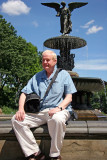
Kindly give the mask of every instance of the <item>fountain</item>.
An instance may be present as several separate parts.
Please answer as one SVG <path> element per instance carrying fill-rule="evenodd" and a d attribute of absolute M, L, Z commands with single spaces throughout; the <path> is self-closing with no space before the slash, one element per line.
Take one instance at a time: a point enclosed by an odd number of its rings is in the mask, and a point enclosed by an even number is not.
<path fill-rule="evenodd" d="M 93 109 L 90 103 L 90 97 L 92 96 L 92 92 L 97 92 L 102 90 L 103 89 L 104 89 L 103 81 L 99 78 L 79 77 L 78 73 L 72 71 L 72 70 L 74 67 L 75 66 L 74 63 L 75 54 L 70 54 L 70 50 L 79 48 L 83 47 L 87 45 L 87 42 L 83 39 L 78 37 L 70 36 L 69 34 L 72 30 L 72 23 L 70 19 L 71 13 L 74 9 L 81 7 L 88 4 L 89 3 L 77 2 L 73 2 L 68 4 L 68 6 L 70 7 L 66 8 L 66 4 L 65 2 L 61 2 L 62 7 L 61 8 L 59 3 L 51 2 L 53 3 L 40 3 L 43 5 L 53 8 L 57 11 L 57 15 L 55 16 L 60 16 L 60 24 L 61 28 L 60 32 L 63 34 L 61 36 L 53 37 L 48 39 L 44 42 L 44 46 L 52 49 L 56 49 L 60 50 L 60 56 L 58 55 L 57 57 L 58 61 L 57 66 L 58 68 L 62 68 L 68 71 L 72 78 L 77 89 L 77 93 L 73 94 L 73 98 L 72 103 L 73 109 L 77 112 L 78 116 L 78 120 L 97 120 L 106 119 L 106 115 L 105 117 L 100 111 L 96 110 Z"/>
<path fill-rule="evenodd" d="M 54 8 L 57 12 L 57 16 L 60 16 L 61 26 L 61 31 L 62 35 L 60 36 L 47 39 L 44 43 L 44 46 L 54 49 L 60 49 L 60 56 L 58 56 L 58 67 L 60 67 L 67 70 L 71 76 L 74 82 L 77 89 L 77 93 L 73 94 L 73 99 L 72 104 L 73 108 L 78 115 L 78 119 L 75 121 L 68 121 L 63 147 L 61 153 L 63 160 L 69 159 L 80 160 L 88 160 L 92 159 L 97 160 L 103 160 L 107 159 L 107 122 L 106 117 L 100 112 L 93 109 L 90 104 L 90 99 L 93 91 L 101 91 L 104 87 L 103 81 L 99 78 L 79 77 L 78 73 L 73 72 L 72 69 L 75 67 L 74 62 L 75 54 L 70 54 L 70 50 L 83 47 L 87 44 L 85 40 L 81 38 L 77 37 L 70 36 L 69 34 L 72 30 L 72 23 L 70 20 L 70 13 L 73 9 L 81 7 L 87 4 L 87 3 L 74 2 L 67 5 L 70 7 L 68 8 L 65 7 L 65 2 L 61 2 L 62 8 L 60 8 L 60 4 L 56 3 L 41 3 L 44 5 Z M 0 117 L 0 159 L 5 160 L 12 160 L 20 160 L 24 159 L 24 156 L 13 132 L 10 119 L 11 119 L 11 115 L 6 116 L 2 115 Z M 32 128 L 32 131 L 37 141 L 41 148 L 41 150 L 46 156 L 49 154 L 50 142 L 50 137 L 48 131 L 47 124 L 36 128 Z M 63 11 L 65 15 L 61 14 Z"/>

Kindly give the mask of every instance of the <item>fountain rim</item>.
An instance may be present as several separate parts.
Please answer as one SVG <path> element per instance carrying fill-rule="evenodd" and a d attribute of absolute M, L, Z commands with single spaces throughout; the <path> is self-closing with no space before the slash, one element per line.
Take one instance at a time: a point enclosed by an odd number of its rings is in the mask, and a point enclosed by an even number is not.
<path fill-rule="evenodd" d="M 87 45 L 87 42 L 82 38 L 74 36 L 66 35 L 60 35 L 62 36 L 53 37 L 48 39 L 43 43 L 45 47 L 47 47 L 53 49 L 59 49 L 60 51 L 60 46 L 57 45 L 58 43 L 63 45 L 62 46 L 66 47 L 67 47 L 67 43 L 69 43 L 68 46 L 69 49 L 77 49 L 83 47 Z M 66 45 L 64 46 L 64 44 L 63 39 L 66 43 Z M 56 42 L 56 47 L 55 45 Z"/>
<path fill-rule="evenodd" d="M 94 92 L 98 92 L 104 90 L 104 87 L 103 82 L 101 78 L 91 77 L 72 77 L 72 78 L 74 82 L 76 86 L 77 84 L 77 90 L 80 91 Z M 107 83 L 105 82 L 104 82 L 105 84 Z"/>

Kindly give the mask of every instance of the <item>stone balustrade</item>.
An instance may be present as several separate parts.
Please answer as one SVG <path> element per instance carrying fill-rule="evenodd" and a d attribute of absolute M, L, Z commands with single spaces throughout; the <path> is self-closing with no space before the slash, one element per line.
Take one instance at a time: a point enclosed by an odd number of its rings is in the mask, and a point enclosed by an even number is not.
<path fill-rule="evenodd" d="M 63 158 L 63 160 L 68 160 L 66 159 L 73 160 L 107 160 L 107 121 L 68 121 L 66 131 L 65 137 L 62 150 L 61 149 L 61 154 Z M 18 142 L 12 129 L 11 121 L 10 121 L 8 116 L 7 120 L 0 120 L 0 160 L 23 160 L 24 156 L 22 152 Z M 48 131 L 47 125 L 43 125 L 43 126 L 37 128 L 33 128 L 32 131 L 34 134 L 36 140 L 37 138 L 37 143 L 38 143 L 42 151 L 46 156 L 48 160 L 49 149 L 50 147 L 50 137 Z"/>

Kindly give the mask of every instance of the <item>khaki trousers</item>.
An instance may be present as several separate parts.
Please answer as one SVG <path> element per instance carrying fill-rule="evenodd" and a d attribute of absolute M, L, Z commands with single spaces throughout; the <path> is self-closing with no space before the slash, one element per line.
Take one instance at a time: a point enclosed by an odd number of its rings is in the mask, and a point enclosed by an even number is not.
<path fill-rule="evenodd" d="M 37 144 L 34 136 L 30 128 L 37 127 L 43 124 L 46 124 L 47 122 L 49 132 L 51 139 L 50 156 L 51 157 L 56 157 L 60 155 L 60 150 L 61 150 L 64 137 L 66 128 L 66 124 L 65 124 L 68 119 L 69 119 L 70 115 L 69 111 L 65 110 L 58 112 L 51 117 L 48 114 L 49 109 L 46 109 L 38 113 L 34 114 L 26 114 L 25 117 L 24 121 L 19 121 L 15 120 L 15 115 L 13 116 L 12 121 L 12 126 L 15 133 L 18 141 L 22 149 L 24 154 L 25 154 L 25 157 L 29 156 L 34 153 L 40 151 L 38 144 Z"/>

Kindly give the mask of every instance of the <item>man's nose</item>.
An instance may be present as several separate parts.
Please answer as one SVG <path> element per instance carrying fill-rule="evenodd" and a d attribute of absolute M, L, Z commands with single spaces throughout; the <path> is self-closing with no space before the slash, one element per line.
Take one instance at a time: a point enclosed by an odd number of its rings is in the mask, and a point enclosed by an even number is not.
<path fill-rule="evenodd" d="M 44 60 L 44 63 L 47 63 L 47 60 Z"/>

